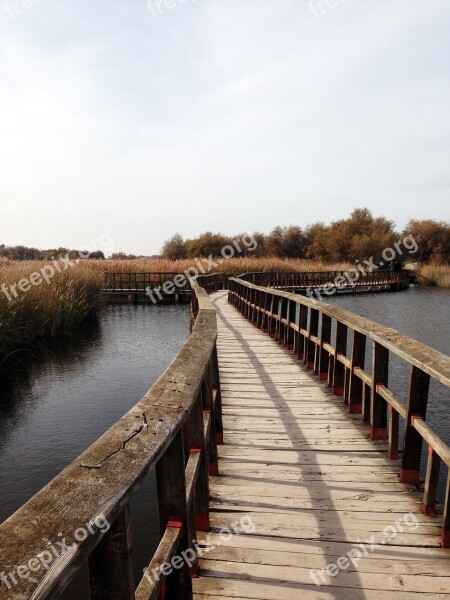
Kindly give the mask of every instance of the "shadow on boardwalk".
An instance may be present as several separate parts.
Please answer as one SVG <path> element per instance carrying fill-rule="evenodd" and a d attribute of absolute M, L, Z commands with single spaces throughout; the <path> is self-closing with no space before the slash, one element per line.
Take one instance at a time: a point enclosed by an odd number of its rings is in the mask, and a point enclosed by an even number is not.
<path fill-rule="evenodd" d="M 218 312 L 219 332 L 219 360 L 223 385 L 225 444 L 221 452 L 226 464 L 226 473 L 215 479 L 212 488 L 212 519 L 214 528 L 227 527 L 224 516 L 232 521 L 244 514 L 251 515 L 256 527 L 255 533 L 246 536 L 258 542 L 231 540 L 225 549 L 218 548 L 202 561 L 202 573 L 209 581 L 204 586 L 199 579 L 198 594 L 247 598 L 295 598 L 297 592 L 308 592 L 308 597 L 358 598 L 391 597 L 385 590 L 406 590 L 401 577 L 391 576 L 385 562 L 420 560 L 420 555 L 412 542 L 413 538 L 398 539 L 382 547 L 382 554 L 374 558 L 380 566 L 379 580 L 366 596 L 367 573 L 377 574 L 377 568 L 364 568 L 366 582 L 352 564 L 333 578 L 327 576 L 325 585 L 317 588 L 310 574 L 311 565 L 301 563 L 306 555 L 321 569 L 335 562 L 371 534 L 379 540 L 384 528 L 403 515 L 410 497 L 407 486 L 399 484 L 391 463 L 380 452 L 386 443 L 372 443 L 326 387 L 300 366 L 291 353 L 281 347 L 248 322 L 225 301 L 226 292 L 212 298 Z M 391 504 L 373 514 L 369 524 L 360 519 L 372 510 L 363 506 L 366 500 L 386 497 L 386 486 L 376 490 L 376 483 L 364 485 L 364 481 L 373 481 L 363 467 L 366 461 L 368 472 L 376 462 L 380 480 L 388 483 Z M 355 441 L 355 449 L 337 439 L 326 439 L 329 424 L 333 432 L 337 427 Z M 228 359 L 234 364 L 242 364 L 241 373 L 236 366 L 233 376 L 237 381 L 229 383 L 224 373 L 228 353 L 234 349 L 234 358 Z M 354 473 L 340 481 L 332 473 L 334 465 L 344 466 L 344 473 L 351 473 L 359 460 L 362 482 Z M 271 357 L 287 370 L 280 382 L 275 382 Z M 283 565 L 280 555 L 290 548 L 291 561 L 297 545 L 299 550 L 292 565 Z M 427 538 L 431 546 L 438 546 L 438 535 L 433 537 L 433 526 L 424 521 L 431 534 Z M 300 386 L 289 380 L 294 365 L 302 382 Z M 257 426 L 265 418 L 276 428 Z M 316 413 L 322 409 L 331 411 L 331 417 Z M 311 390 L 315 398 L 320 395 L 320 402 L 307 398 Z M 239 582 L 242 588 L 231 589 L 233 580 Z M 398 494 L 398 503 L 392 503 L 392 493 Z M 321 427 L 324 434 L 323 440 L 316 437 Z M 264 477 L 264 473 L 273 469 L 273 477 Z M 352 514 L 355 504 L 361 502 L 361 508 Z M 268 594 L 256 589 L 259 582 Z M 269 352 L 263 347 L 272 344 L 274 349 Z M 263 549 L 256 557 L 252 558 L 253 551 Z M 242 552 L 232 553 L 233 544 Z M 238 381 L 249 376 L 248 383 Z M 259 442 L 265 436 L 270 443 Z M 254 476 L 244 472 L 254 469 Z M 383 587 L 382 578 L 390 581 Z"/>

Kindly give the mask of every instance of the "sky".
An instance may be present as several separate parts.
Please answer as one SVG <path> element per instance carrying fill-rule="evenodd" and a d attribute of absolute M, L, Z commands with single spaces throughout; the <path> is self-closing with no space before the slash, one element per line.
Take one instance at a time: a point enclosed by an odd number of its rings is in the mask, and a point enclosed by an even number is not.
<path fill-rule="evenodd" d="M 410 218 L 450 221 L 450 2 L 446 0 L 105 0 L 0 0 L 0 243 L 46 248 L 91 246 L 107 234 L 115 251 L 149 255 L 158 253 L 164 241 L 177 231 L 187 239 L 207 230 L 229 234 L 258 231 L 269 232 L 275 225 L 298 225 L 346 218 L 355 207 L 368 207 L 376 216 L 385 215 L 402 228 Z"/>

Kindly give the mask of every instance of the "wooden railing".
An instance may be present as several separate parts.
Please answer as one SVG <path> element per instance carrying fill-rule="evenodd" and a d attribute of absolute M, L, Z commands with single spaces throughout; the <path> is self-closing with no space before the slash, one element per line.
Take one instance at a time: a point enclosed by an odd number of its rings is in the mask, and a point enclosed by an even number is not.
<path fill-rule="evenodd" d="M 0 526 L 0 569 L 6 576 L 12 572 L 16 582 L 10 589 L 0 582 L 0 597 L 11 600 L 59 598 L 64 588 L 88 559 L 92 600 L 148 600 L 157 598 L 164 587 L 167 598 L 192 599 L 192 576 L 196 574 L 196 558 L 189 562 L 178 560 L 179 567 L 165 577 L 163 572 L 160 580 L 144 576 L 136 588 L 133 578 L 130 526 L 130 498 L 151 469 L 155 468 L 156 472 L 161 542 L 149 566 L 149 572 L 189 550 L 197 556 L 191 540 L 196 540 L 196 531 L 209 531 L 209 495 L 208 474 L 218 474 L 217 444 L 223 440 L 220 387 L 216 345 L 217 332 L 215 311 L 205 291 L 192 281 L 192 309 L 194 324 L 190 337 L 174 361 L 139 403 L 76 460 L 12 516 Z M 63 539 L 70 549 L 50 562 L 48 570 L 41 567 L 36 570 L 40 558 Z M 102 532 L 93 526 L 100 515 L 112 525 L 108 532 Z M 88 530 L 88 534 L 83 538 L 80 532 Z"/>
<path fill-rule="evenodd" d="M 266 287 L 301 289 L 322 287 L 328 284 L 330 288 L 343 287 L 359 287 L 389 285 L 395 285 L 403 287 L 408 287 L 410 282 L 409 275 L 409 271 L 401 271 L 395 272 L 378 270 L 371 272 L 362 273 L 356 268 L 352 271 L 291 272 L 255 272 L 239 275 L 239 278 L 254 284 Z"/>
<path fill-rule="evenodd" d="M 441 463 L 450 469 L 450 447 L 425 423 L 430 379 L 437 381 L 450 389 L 450 358 L 410 337 L 341 308 L 292 294 L 254 285 L 239 278 L 231 278 L 229 282 L 229 301 L 254 324 L 291 349 L 321 380 L 326 380 L 334 394 L 343 397 L 350 413 L 361 413 L 364 424 L 370 426 L 371 438 L 375 440 L 388 439 L 388 457 L 396 460 L 401 454 L 400 481 L 418 485 L 420 476 L 420 465 L 423 440 L 429 448 L 422 509 L 426 515 L 435 515 L 438 480 Z M 405 402 L 389 389 L 389 358 L 390 352 L 410 365 L 410 382 Z M 447 478 L 441 539 L 443 547 L 450 547 L 450 472 Z M 367 342 L 373 344 L 371 373 L 365 369 Z M 399 452 L 399 417 L 404 420 L 403 450 Z M 347 353 L 347 341 L 349 330 L 353 332 L 352 349 Z"/>
<path fill-rule="evenodd" d="M 118 272 L 104 272 L 103 292 L 144 292 L 148 288 L 152 289 L 159 288 L 163 288 L 164 284 L 173 282 L 176 277 L 181 279 L 177 283 L 177 291 L 190 291 L 190 286 L 189 279 L 185 274 L 177 272 Z"/>
<path fill-rule="evenodd" d="M 228 290 L 228 280 L 232 275 L 225 273 L 213 273 L 211 274 L 199 275 L 196 279 L 199 286 L 203 288 L 209 294 L 222 290 Z"/>
<path fill-rule="evenodd" d="M 402 287 L 408 287 L 410 280 L 410 271 L 395 272 L 385 271 L 376 271 L 372 273 L 362 274 L 353 282 L 346 275 L 349 271 L 328 271 L 326 272 L 255 272 L 238 275 L 239 278 L 257 285 L 268 287 L 303 290 L 309 288 L 315 288 L 330 284 L 335 287 L 395 286 Z M 143 292 L 157 288 L 164 291 L 164 285 L 169 285 L 172 291 L 168 294 L 190 291 L 189 279 L 184 273 L 170 272 L 104 272 L 103 291 L 111 293 L 118 292 L 130 293 Z M 220 290 L 227 289 L 227 282 L 232 275 L 228 273 L 214 273 L 210 274 L 202 274 L 197 277 L 197 283 L 209 293 Z M 335 281 L 341 282 L 339 286 L 334 285 Z"/>

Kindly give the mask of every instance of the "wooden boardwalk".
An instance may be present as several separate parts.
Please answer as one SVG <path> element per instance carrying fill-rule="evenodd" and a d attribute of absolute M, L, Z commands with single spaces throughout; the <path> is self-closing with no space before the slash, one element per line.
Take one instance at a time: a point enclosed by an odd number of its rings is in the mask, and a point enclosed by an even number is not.
<path fill-rule="evenodd" d="M 251 324 L 228 303 L 226 291 L 211 296 L 218 313 L 218 348 L 223 404 L 224 445 L 219 448 L 220 476 L 211 479 L 211 534 L 199 534 L 200 543 L 205 548 L 200 564 L 200 577 L 194 580 L 195 599 L 221 598 L 295 600 L 300 598 L 371 599 L 418 598 L 426 594 L 431 598 L 450 598 L 450 551 L 440 549 L 440 522 L 423 514 L 420 509 L 422 498 L 413 486 L 398 482 L 398 461 L 390 461 L 386 455 L 387 442 L 371 441 L 359 415 L 349 415 L 340 398 L 332 395 L 328 388 L 296 361 L 293 355 Z M 230 535 L 220 529 L 235 529 L 236 533 Z"/>

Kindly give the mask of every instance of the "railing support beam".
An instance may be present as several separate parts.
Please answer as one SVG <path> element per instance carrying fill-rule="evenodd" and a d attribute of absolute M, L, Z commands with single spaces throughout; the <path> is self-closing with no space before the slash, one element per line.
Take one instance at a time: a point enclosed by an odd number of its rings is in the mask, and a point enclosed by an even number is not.
<path fill-rule="evenodd" d="M 89 557 L 89 576 L 90 580 L 91 600 L 134 600 L 135 590 L 133 574 L 131 530 L 130 511 L 128 503 L 127 505 Z"/>
<path fill-rule="evenodd" d="M 417 485 L 420 479 L 420 465 L 422 446 L 422 437 L 414 427 L 414 418 L 417 416 L 425 421 L 430 380 L 430 376 L 413 365 L 411 372 L 405 427 L 401 468 L 400 473 L 400 479 L 402 482 Z"/>

